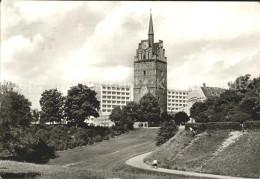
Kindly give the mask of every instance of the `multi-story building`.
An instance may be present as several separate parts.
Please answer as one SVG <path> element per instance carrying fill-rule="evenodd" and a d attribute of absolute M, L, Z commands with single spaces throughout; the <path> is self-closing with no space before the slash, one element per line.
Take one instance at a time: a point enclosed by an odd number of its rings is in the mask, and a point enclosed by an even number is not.
<path fill-rule="evenodd" d="M 188 99 L 188 90 L 172 90 L 168 89 L 167 94 L 167 111 L 169 114 L 173 114 L 178 112 L 182 110 L 181 109 L 187 105 Z"/>
<path fill-rule="evenodd" d="M 132 83 L 120 84 L 112 84 L 106 83 L 108 84 L 90 84 L 88 85 L 91 89 L 96 91 L 97 93 L 96 97 L 100 102 L 100 107 L 99 114 L 100 112 L 100 117 L 96 119 L 93 119 L 93 124 L 96 125 L 107 126 L 111 126 L 111 121 L 108 120 L 110 114 L 115 106 L 119 106 L 121 107 L 126 106 L 127 102 L 133 101 L 133 87 Z"/>

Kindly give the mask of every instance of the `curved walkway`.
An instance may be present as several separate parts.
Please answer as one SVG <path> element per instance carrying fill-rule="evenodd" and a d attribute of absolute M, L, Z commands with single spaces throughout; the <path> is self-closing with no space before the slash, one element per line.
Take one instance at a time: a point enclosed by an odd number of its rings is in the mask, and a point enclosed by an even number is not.
<path fill-rule="evenodd" d="M 241 177 L 236 177 L 228 176 L 218 175 L 202 173 L 191 172 L 183 171 L 174 170 L 170 169 L 160 168 L 154 169 L 156 168 L 151 168 L 151 166 L 143 162 L 143 159 L 151 153 L 152 152 L 149 152 L 144 154 L 136 156 L 126 161 L 126 164 L 131 166 L 134 167 L 142 169 L 149 170 L 166 173 L 182 175 L 189 176 L 203 177 L 207 178 L 224 179 L 246 179 Z"/>

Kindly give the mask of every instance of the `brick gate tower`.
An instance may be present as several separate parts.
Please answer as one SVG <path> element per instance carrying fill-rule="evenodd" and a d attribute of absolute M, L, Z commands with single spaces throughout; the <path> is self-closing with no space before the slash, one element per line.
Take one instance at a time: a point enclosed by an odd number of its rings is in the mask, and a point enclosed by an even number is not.
<path fill-rule="evenodd" d="M 138 45 L 134 62 L 134 101 L 138 102 L 143 95 L 149 92 L 153 94 L 158 99 L 161 110 L 167 111 L 167 57 L 165 57 L 165 50 L 163 47 L 163 41 L 159 39 L 159 42 L 154 43 L 154 36 L 152 16 L 150 12 L 150 17 L 148 35 L 148 39 L 142 40 Z"/>

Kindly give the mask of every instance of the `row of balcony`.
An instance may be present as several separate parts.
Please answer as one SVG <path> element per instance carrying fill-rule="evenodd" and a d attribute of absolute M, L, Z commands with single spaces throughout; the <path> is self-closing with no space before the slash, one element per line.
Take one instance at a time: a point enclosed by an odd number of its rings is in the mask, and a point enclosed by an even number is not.
<path fill-rule="evenodd" d="M 119 95 L 130 95 L 130 93 L 126 92 L 115 92 L 107 91 L 103 91 L 102 94 L 106 94 Z"/>
<path fill-rule="evenodd" d="M 118 90 L 125 91 L 130 91 L 130 88 L 126 88 L 114 87 L 108 87 L 102 86 L 103 91 L 104 89 L 109 90 L 117 90 L 120 91 Z"/>

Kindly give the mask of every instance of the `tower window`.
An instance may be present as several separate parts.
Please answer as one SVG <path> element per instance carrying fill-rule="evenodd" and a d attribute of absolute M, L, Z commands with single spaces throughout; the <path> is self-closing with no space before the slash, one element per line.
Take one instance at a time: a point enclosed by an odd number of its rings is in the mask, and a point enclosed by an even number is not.
<path fill-rule="evenodd" d="M 145 59 L 145 53 L 143 56 L 143 59 Z"/>
<path fill-rule="evenodd" d="M 146 75 L 146 71 L 143 71 L 143 75 L 145 76 Z"/>

